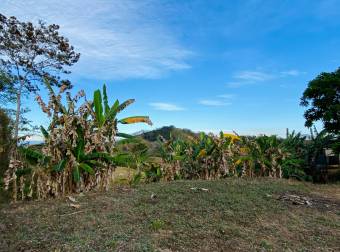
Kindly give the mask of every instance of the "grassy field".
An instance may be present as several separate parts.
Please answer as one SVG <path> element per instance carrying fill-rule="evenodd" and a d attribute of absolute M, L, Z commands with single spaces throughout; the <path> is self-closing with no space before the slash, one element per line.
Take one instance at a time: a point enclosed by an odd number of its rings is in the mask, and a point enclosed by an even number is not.
<path fill-rule="evenodd" d="M 2 204 L 0 211 L 0 250 L 5 251 L 161 251 L 165 252 L 176 251 L 339 251 L 340 245 L 340 185 L 315 185 L 283 180 L 259 179 L 255 180 L 235 179 L 227 179 L 218 181 L 183 181 L 140 185 L 134 188 L 118 187 L 109 192 L 74 195 L 76 202 L 71 202 L 68 198 L 54 199 L 37 202 L 25 202 L 9 205 Z M 308 205 L 297 205 L 290 201 L 281 200 L 282 196 L 290 194 L 307 197 Z"/>

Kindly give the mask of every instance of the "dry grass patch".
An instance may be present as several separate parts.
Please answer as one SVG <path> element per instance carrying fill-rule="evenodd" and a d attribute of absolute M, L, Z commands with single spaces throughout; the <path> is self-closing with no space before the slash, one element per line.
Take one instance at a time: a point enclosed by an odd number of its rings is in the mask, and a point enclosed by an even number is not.
<path fill-rule="evenodd" d="M 217 181 L 180 181 L 169 183 L 157 183 L 139 186 L 135 188 L 119 187 L 112 191 L 104 193 L 87 192 L 84 196 L 74 195 L 78 209 L 71 207 L 69 198 L 53 199 L 45 201 L 25 202 L 9 205 L 1 205 L 0 216 L 0 250 L 7 251 L 54 251 L 207 251 L 336 251 L 340 246 L 340 205 L 336 195 L 337 187 L 331 186 L 306 184 L 284 180 L 258 179 L 228 179 Z M 305 205 L 294 205 L 289 202 L 278 200 L 278 196 L 286 193 L 293 193 L 311 198 L 313 202 L 332 202 L 333 208 L 316 207 Z M 208 191 L 190 190 L 194 187 L 208 189 Z M 153 193 L 156 198 L 150 198 Z"/>

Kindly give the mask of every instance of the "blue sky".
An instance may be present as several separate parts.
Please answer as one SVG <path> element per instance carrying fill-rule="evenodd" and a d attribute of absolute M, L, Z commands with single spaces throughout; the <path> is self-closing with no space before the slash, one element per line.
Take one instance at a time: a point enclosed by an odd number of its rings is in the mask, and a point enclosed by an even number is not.
<path fill-rule="evenodd" d="M 14 15 L 23 20 L 43 20 L 49 23 L 58 23 L 61 27 L 61 33 L 66 36 L 81 54 L 81 60 L 71 69 L 72 73 L 69 77 L 73 82 L 75 90 L 84 89 L 88 95 L 92 97 L 92 92 L 106 82 L 112 103 L 116 98 L 122 100 L 135 97 L 136 103 L 127 109 L 122 116 L 144 114 L 149 115 L 154 123 L 153 127 L 141 125 L 121 127 L 122 131 L 129 132 L 148 130 L 166 125 L 173 125 L 198 131 L 235 131 L 241 134 L 273 134 L 284 135 L 287 128 L 305 132 L 303 114 L 304 109 L 299 106 L 299 99 L 308 82 L 322 71 L 332 71 L 340 66 L 340 0 L 288 0 L 274 1 L 246 0 L 242 1 L 208 0 L 165 1 L 161 0 L 113 0 L 109 1 L 89 0 L 58 1 L 2 0 L 0 4 L 0 12 L 6 15 Z M 48 120 L 40 111 L 34 102 L 26 101 L 32 109 L 30 116 L 36 123 L 48 124 Z"/>

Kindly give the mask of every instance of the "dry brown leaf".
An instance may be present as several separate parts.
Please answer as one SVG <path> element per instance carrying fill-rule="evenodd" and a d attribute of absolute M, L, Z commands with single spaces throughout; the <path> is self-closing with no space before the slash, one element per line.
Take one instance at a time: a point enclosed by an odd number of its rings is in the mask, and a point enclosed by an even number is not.
<path fill-rule="evenodd" d="M 77 202 L 75 198 L 71 196 L 66 197 L 72 202 Z"/>
<path fill-rule="evenodd" d="M 79 204 L 70 204 L 70 206 L 74 208 L 78 209 L 82 206 Z"/>

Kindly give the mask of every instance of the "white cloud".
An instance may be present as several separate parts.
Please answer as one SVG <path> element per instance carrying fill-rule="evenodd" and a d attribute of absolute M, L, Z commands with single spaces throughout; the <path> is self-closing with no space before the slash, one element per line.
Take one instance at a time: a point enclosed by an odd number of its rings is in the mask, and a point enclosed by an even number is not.
<path fill-rule="evenodd" d="M 185 110 L 184 108 L 179 106 L 175 104 L 169 103 L 159 102 L 156 102 L 148 104 L 155 109 L 157 110 L 168 111 L 180 111 Z"/>
<path fill-rule="evenodd" d="M 217 97 L 225 99 L 231 99 L 235 97 L 235 95 L 233 94 L 220 94 L 222 95 L 218 95 Z"/>
<path fill-rule="evenodd" d="M 307 72 L 302 72 L 298 70 L 292 69 L 293 70 L 282 71 L 281 74 L 283 77 L 288 76 L 298 76 L 306 73 Z"/>
<path fill-rule="evenodd" d="M 59 24 L 61 33 L 70 39 L 70 41 L 81 54 L 80 61 L 72 68 L 73 72 L 88 77 L 94 77 L 103 79 L 130 78 L 157 78 L 168 72 L 190 68 L 187 59 L 193 54 L 188 50 L 183 48 L 169 28 L 161 22 L 162 9 L 160 4 L 154 0 L 113 0 L 109 1 L 99 0 L 94 1 L 88 0 L 51 0 L 47 1 L 39 0 L 1 0 L 0 7 L 0 12 L 5 15 L 10 16 L 14 15 L 21 20 L 28 20 L 36 22 L 40 19 L 49 23 Z"/>
<path fill-rule="evenodd" d="M 218 100 L 213 100 L 203 99 L 205 100 L 201 100 L 200 99 L 199 104 L 207 106 L 224 106 L 231 105 L 231 103 Z"/>
<path fill-rule="evenodd" d="M 232 81 L 227 83 L 227 87 L 234 88 L 236 88 L 247 85 L 253 84 L 256 82 L 242 81 Z"/>
<path fill-rule="evenodd" d="M 258 71 L 242 71 L 238 73 L 237 73 L 233 76 L 234 78 L 242 81 L 251 82 L 256 82 L 269 80 L 273 78 L 274 76 L 270 74 L 264 72 Z"/>
<path fill-rule="evenodd" d="M 43 142 L 44 140 L 43 136 L 39 135 L 32 135 L 28 137 L 25 139 L 25 142 Z"/>
<path fill-rule="evenodd" d="M 274 72 L 252 71 L 242 71 L 238 72 L 233 75 L 233 80 L 227 83 L 227 87 L 233 88 L 237 88 L 242 86 L 251 85 L 276 79 L 287 77 L 295 77 L 306 73 L 295 69 L 291 69 L 293 70 L 289 70 L 278 72 Z"/>

